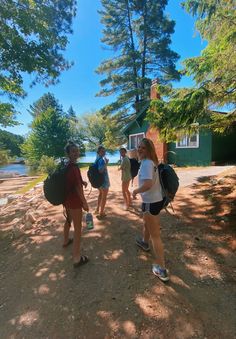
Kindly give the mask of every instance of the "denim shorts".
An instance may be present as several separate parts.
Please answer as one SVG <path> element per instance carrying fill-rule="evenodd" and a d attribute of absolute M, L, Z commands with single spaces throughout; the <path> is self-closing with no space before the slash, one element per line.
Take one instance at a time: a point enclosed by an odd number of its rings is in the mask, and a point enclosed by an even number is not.
<path fill-rule="evenodd" d="M 162 209 L 164 205 L 164 198 L 162 201 L 151 203 L 142 203 L 142 212 L 145 213 L 150 213 L 152 215 L 158 215 Z"/>

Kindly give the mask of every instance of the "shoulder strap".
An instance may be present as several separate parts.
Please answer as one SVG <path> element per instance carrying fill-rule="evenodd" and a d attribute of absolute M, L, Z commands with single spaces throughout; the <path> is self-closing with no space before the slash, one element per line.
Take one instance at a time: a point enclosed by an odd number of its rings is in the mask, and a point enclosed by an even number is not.
<path fill-rule="evenodd" d="M 96 158 L 95 163 L 94 161 L 94 165 L 98 165 L 99 158 Z"/>

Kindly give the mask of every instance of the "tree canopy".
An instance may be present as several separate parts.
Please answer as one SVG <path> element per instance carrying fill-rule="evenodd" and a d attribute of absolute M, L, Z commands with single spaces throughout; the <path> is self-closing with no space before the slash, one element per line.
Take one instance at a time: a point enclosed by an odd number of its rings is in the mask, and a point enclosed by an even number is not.
<path fill-rule="evenodd" d="M 51 107 L 46 110 L 39 115 L 35 118 L 32 124 L 32 132 L 26 140 L 22 147 L 23 155 L 28 159 L 30 163 L 34 163 L 40 160 L 43 155 L 50 157 L 56 158 L 64 156 L 64 148 L 66 144 L 70 138 L 70 128 L 68 119 L 55 109 Z"/>
<path fill-rule="evenodd" d="M 65 60 L 62 53 L 66 48 L 68 41 L 67 35 L 72 32 L 72 20 L 75 13 L 76 0 L 50 0 L 46 1 L 32 0 L 23 0 L 19 1 L 9 0 L 2 0 L 0 3 L 0 11 L 1 15 L 0 26 L 0 95 L 6 97 L 13 101 L 9 103 L 0 102 L 0 124 L 4 126 L 15 125 L 15 117 L 14 100 L 20 97 L 24 97 L 26 94 L 23 88 L 23 74 L 28 73 L 33 77 L 32 85 L 39 81 L 46 85 L 57 83 L 60 73 L 64 70 L 69 68 L 71 64 Z"/>
<path fill-rule="evenodd" d="M 40 114 L 44 112 L 49 108 L 53 108 L 62 113 L 63 111 L 62 107 L 59 103 L 59 102 L 52 93 L 49 92 L 45 94 L 30 106 L 28 112 L 32 115 L 33 119 L 40 115 Z"/>
<path fill-rule="evenodd" d="M 124 137 L 115 117 L 105 117 L 99 112 L 96 112 L 85 115 L 78 123 L 78 129 L 80 136 L 87 144 L 87 149 L 94 150 L 100 145 L 104 145 L 107 149 L 112 150 L 116 150 L 121 144 L 125 142 Z"/>
<path fill-rule="evenodd" d="M 149 121 L 161 129 L 162 136 L 168 140 L 174 140 L 182 128 L 190 133 L 195 130 L 198 122 L 200 128 L 209 128 L 217 132 L 224 132 L 231 128 L 236 120 L 235 106 L 236 102 L 236 14 L 235 0 L 188 0 L 183 3 L 184 8 L 192 15 L 196 17 L 196 27 L 201 35 L 202 39 L 207 40 L 208 46 L 202 51 L 201 56 L 189 58 L 184 61 L 184 69 L 183 73 L 190 76 L 195 80 L 196 86 L 192 88 L 173 89 L 159 85 L 158 90 L 162 96 L 162 100 L 153 100 L 148 117 Z M 227 106 L 230 111 L 228 114 L 217 114 L 213 112 L 216 110 L 225 109 Z"/>
<path fill-rule="evenodd" d="M 3 149 L 8 150 L 10 156 L 21 156 L 21 151 L 20 147 L 23 143 L 24 142 L 24 138 L 22 136 L 11 133 L 7 131 L 1 130 L 0 131 L 0 147 Z"/>
<path fill-rule="evenodd" d="M 27 138 L 22 148 L 24 155 L 32 165 L 33 164 L 37 165 L 42 156 L 56 158 L 64 156 L 64 147 L 69 140 L 72 140 L 77 143 L 80 149 L 81 155 L 83 155 L 85 150 L 81 133 L 78 127 L 78 122 L 76 117 L 76 113 L 70 105 L 68 112 L 65 112 L 62 106 L 52 93 L 46 93 L 44 95 L 31 105 L 29 111 L 33 117 L 33 120 L 30 126 L 31 128 L 31 132 Z"/>
<path fill-rule="evenodd" d="M 103 61 L 96 71 L 105 77 L 100 83 L 103 89 L 97 95 L 104 96 L 116 95 L 116 101 L 104 107 L 101 111 L 103 115 L 106 115 L 118 112 L 120 116 L 124 116 L 132 110 L 138 111 L 149 96 L 149 90 L 151 82 L 151 78 L 158 77 L 161 83 L 165 84 L 172 80 L 179 79 L 180 76 L 175 67 L 175 64 L 179 57 L 170 47 L 171 41 L 171 35 L 174 31 L 175 22 L 165 15 L 165 10 L 168 0 L 122 0 L 118 1 L 112 0 L 101 0 L 102 4 L 102 8 L 99 12 L 101 16 L 101 21 L 104 26 L 102 42 L 112 50 L 114 54 L 110 59 Z"/>

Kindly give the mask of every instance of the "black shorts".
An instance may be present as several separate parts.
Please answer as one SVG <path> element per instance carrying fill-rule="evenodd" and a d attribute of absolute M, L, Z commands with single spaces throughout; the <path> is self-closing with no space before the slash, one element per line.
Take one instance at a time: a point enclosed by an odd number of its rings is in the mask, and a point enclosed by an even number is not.
<path fill-rule="evenodd" d="M 164 200 L 161 201 L 152 203 L 142 203 L 142 211 L 143 213 L 148 212 L 152 215 L 158 215 L 163 207 L 164 205 Z"/>

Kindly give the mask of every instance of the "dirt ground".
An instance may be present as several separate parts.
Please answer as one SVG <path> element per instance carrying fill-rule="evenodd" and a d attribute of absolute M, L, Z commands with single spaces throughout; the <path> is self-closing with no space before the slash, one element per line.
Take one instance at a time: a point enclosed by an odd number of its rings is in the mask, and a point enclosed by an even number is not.
<path fill-rule="evenodd" d="M 90 231 L 83 230 L 82 252 L 90 257 L 90 263 L 74 271 L 72 265 L 71 247 L 62 249 L 62 228 L 64 220 L 61 207 L 52 207 L 46 203 L 48 213 L 40 217 L 34 227 L 18 237 L 13 237 L 6 225 L 4 217 L 0 231 L 0 338 L 36 338 L 69 339 L 84 338 L 88 339 L 111 338 L 142 338 L 147 339 L 178 338 L 221 339 L 236 338 L 236 193 L 235 189 L 236 177 L 236 169 L 213 178 L 209 177 L 202 178 L 200 182 L 190 187 L 180 188 L 174 203 L 175 214 L 170 210 L 171 214 L 161 211 L 162 237 L 165 247 L 167 266 L 170 271 L 170 282 L 165 284 L 153 275 L 151 271 L 152 253 L 145 254 L 134 245 L 135 235 L 140 233 L 142 228 L 142 220 L 139 208 L 140 201 L 135 201 L 132 209 L 128 212 L 123 210 L 123 202 L 120 190 L 120 179 L 116 167 L 111 167 L 109 171 L 112 184 L 108 199 L 106 220 L 95 220 L 95 228 Z M 91 210 L 95 209 L 97 192 L 85 190 Z M 35 204 L 35 209 L 41 208 Z"/>

